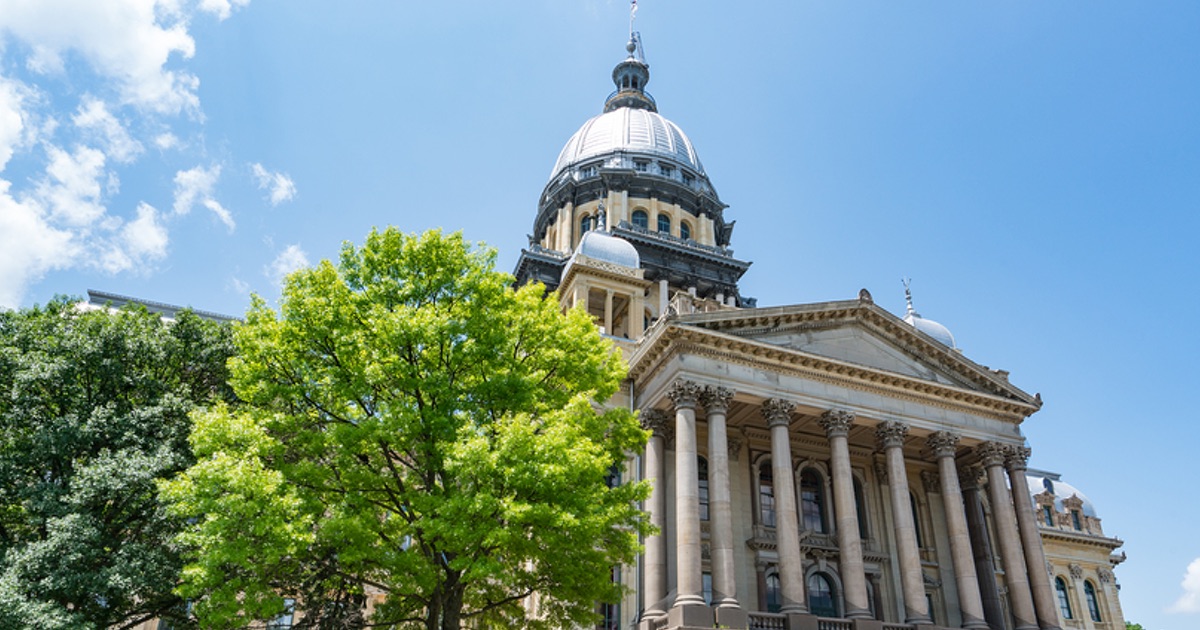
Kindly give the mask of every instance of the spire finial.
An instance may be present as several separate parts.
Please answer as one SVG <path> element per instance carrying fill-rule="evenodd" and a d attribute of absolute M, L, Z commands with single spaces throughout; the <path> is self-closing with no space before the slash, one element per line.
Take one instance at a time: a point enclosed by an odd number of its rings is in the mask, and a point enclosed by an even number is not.
<path fill-rule="evenodd" d="M 905 287 L 906 309 L 906 314 L 917 315 L 914 309 L 910 285 L 911 285 L 911 278 L 902 278 L 902 283 Z"/>
<path fill-rule="evenodd" d="M 636 43 L 634 24 L 638 8 L 637 0 L 631 0 L 629 27 L 629 35 L 630 39 L 629 44 L 629 51 L 632 57 Z"/>

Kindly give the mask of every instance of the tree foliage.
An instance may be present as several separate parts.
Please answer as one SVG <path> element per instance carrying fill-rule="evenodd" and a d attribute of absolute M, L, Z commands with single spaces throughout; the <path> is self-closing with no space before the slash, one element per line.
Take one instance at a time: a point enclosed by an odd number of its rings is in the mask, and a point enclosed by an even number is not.
<path fill-rule="evenodd" d="M 391 229 L 371 232 L 364 246 L 344 245 L 338 266 L 327 261 L 289 276 L 279 313 L 256 300 L 235 337 L 240 356 L 231 362 L 232 384 L 245 407 L 217 407 L 198 416 L 192 441 L 199 463 L 165 488 L 179 514 L 199 518 L 181 539 L 192 552 L 184 586 L 203 625 L 227 629 L 279 613 L 283 596 L 298 599 L 305 627 L 379 627 L 455 629 L 461 626 L 547 628 L 594 622 L 596 600 L 616 601 L 622 591 L 610 581 L 612 565 L 632 561 L 648 525 L 634 504 L 648 493 L 644 483 L 607 484 L 608 473 L 647 438 L 627 409 L 597 410 L 593 402 L 611 398 L 625 374 L 622 361 L 584 312 L 563 313 L 541 285 L 511 289 L 511 277 L 494 271 L 494 252 L 474 248 L 457 234 L 412 236 Z M 530 615 L 523 601 L 536 591 L 537 615 Z"/>
<path fill-rule="evenodd" d="M 1126 630 L 1144 630 L 1141 624 L 1126 621 L 1125 624 Z"/>
<path fill-rule="evenodd" d="M 0 628 L 127 628 L 155 616 L 170 617 L 183 603 L 173 592 L 183 563 L 172 539 L 183 523 L 165 513 L 157 498 L 155 482 L 186 469 L 193 462 L 187 441 L 190 411 L 213 400 L 233 400 L 224 365 L 233 348 L 229 328 L 184 312 L 170 325 L 142 309 L 83 312 L 63 298 L 38 309 L 0 312 Z"/>

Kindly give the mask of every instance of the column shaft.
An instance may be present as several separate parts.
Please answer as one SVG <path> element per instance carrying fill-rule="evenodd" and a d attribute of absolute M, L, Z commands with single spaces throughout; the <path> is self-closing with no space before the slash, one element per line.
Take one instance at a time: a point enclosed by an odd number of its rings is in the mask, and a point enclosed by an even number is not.
<path fill-rule="evenodd" d="M 831 462 L 840 564 L 847 618 L 871 618 L 871 614 L 867 594 L 863 557 L 853 487 L 848 441 L 848 433 L 855 417 L 853 413 L 840 410 L 832 410 L 823 414 L 820 421 L 828 436 L 831 448 Z"/>
<path fill-rule="evenodd" d="M 879 443 L 886 455 L 891 502 L 895 521 L 895 534 L 898 551 L 906 624 L 931 624 L 924 587 L 924 579 L 916 536 L 903 451 L 904 440 L 908 433 L 908 427 L 898 422 L 884 422 L 879 425 L 876 432 Z"/>
<path fill-rule="evenodd" d="M 1008 587 L 1009 602 L 1016 630 L 1036 630 L 1038 627 L 1023 554 L 1014 513 L 1013 503 L 1004 478 L 1003 462 L 1007 446 L 993 442 L 987 442 L 976 449 L 987 472 L 989 494 L 1004 567 L 1005 581 Z"/>
<path fill-rule="evenodd" d="M 669 394 L 675 406 L 675 457 L 676 481 L 675 504 L 677 547 L 677 594 L 674 606 L 705 605 L 703 594 L 701 552 L 701 531 L 699 517 L 699 494 L 697 441 L 695 427 L 695 408 L 700 388 L 695 383 L 688 381 L 677 381 Z"/>
<path fill-rule="evenodd" d="M 776 508 L 776 533 L 779 562 L 778 568 L 783 600 L 781 613 L 808 613 L 803 574 L 803 560 L 800 544 L 794 477 L 791 461 L 789 428 L 793 403 L 771 398 L 763 403 L 761 411 L 771 428 L 772 468 Z"/>
<path fill-rule="evenodd" d="M 1041 629 L 1055 630 L 1059 628 L 1056 596 L 1052 589 L 1046 568 L 1046 561 L 1033 507 L 1027 479 L 1025 473 L 1027 460 L 1030 453 L 1029 449 L 1024 447 L 1012 447 L 1005 460 L 1011 486 L 1018 527 L 1024 551 L 1037 619 Z"/>
<path fill-rule="evenodd" d="M 963 498 L 981 597 L 983 603 L 985 618 L 989 628 L 1007 628 L 1000 598 L 993 549 L 988 533 L 979 480 L 983 473 L 981 466 L 969 465 L 960 470 L 960 486 L 963 490 Z"/>
<path fill-rule="evenodd" d="M 726 432 L 726 413 L 733 394 L 731 390 L 718 387 L 706 387 L 701 398 L 706 408 L 708 435 L 710 536 L 711 562 L 713 578 L 713 604 L 723 608 L 739 608 L 734 570 L 734 561 L 728 444 Z"/>
<path fill-rule="evenodd" d="M 951 551 L 951 559 L 957 587 L 964 628 L 973 629 L 986 629 L 987 625 L 972 550 L 964 503 L 955 460 L 959 437 L 949 432 L 938 432 L 929 437 L 927 444 L 936 457 L 939 469 L 940 484 Z"/>
<path fill-rule="evenodd" d="M 651 492 L 646 504 L 650 522 L 659 533 L 645 537 L 644 566 L 643 606 L 648 617 L 665 617 L 668 576 L 666 538 L 666 512 L 665 437 L 668 426 L 666 415 L 657 410 L 643 410 L 640 415 L 642 426 L 652 431 L 646 447 L 645 466 L 645 475 L 651 486 Z"/>

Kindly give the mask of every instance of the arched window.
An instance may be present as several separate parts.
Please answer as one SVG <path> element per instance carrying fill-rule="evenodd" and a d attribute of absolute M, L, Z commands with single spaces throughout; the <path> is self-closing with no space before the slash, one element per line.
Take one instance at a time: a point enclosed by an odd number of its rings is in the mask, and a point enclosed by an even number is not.
<path fill-rule="evenodd" d="M 838 614 L 834 590 L 829 579 L 823 573 L 815 573 L 809 576 L 807 582 L 810 613 L 819 617 L 838 617 Z"/>
<path fill-rule="evenodd" d="M 687 240 L 691 239 L 691 230 L 690 225 L 686 222 L 681 221 L 680 226 L 680 238 Z"/>
<path fill-rule="evenodd" d="M 775 527 L 776 523 L 775 503 L 773 489 L 773 477 L 770 460 L 765 460 L 760 464 L 759 473 L 759 508 L 760 524 L 767 527 Z"/>
<path fill-rule="evenodd" d="M 701 522 L 709 520 L 709 493 L 708 464 L 704 457 L 698 456 L 698 477 L 699 513 Z"/>
<path fill-rule="evenodd" d="M 925 547 L 923 540 L 920 522 L 921 524 L 920 513 L 918 510 L 918 504 L 914 495 L 910 491 L 910 503 L 913 522 L 914 534 L 918 547 Z"/>
<path fill-rule="evenodd" d="M 1058 599 L 1061 614 L 1064 619 L 1072 619 L 1073 615 L 1068 597 L 1066 584 L 1062 577 L 1055 577 L 1055 587 Z"/>
<path fill-rule="evenodd" d="M 765 579 L 766 603 L 767 612 L 778 613 L 782 607 L 782 595 L 781 582 L 779 577 L 775 572 L 767 575 Z"/>
<path fill-rule="evenodd" d="M 1085 581 L 1084 588 L 1086 601 L 1092 621 L 1098 622 L 1102 621 L 1099 604 L 1095 588 L 1091 581 Z"/>
<path fill-rule="evenodd" d="M 670 233 L 671 229 L 671 220 L 668 215 L 659 213 L 657 216 L 657 231 L 663 233 Z"/>
<path fill-rule="evenodd" d="M 853 480 L 853 486 L 860 538 L 864 540 L 868 538 L 868 533 L 864 495 L 861 482 L 856 476 Z"/>
<path fill-rule="evenodd" d="M 590 231 L 593 229 L 593 218 L 590 216 L 586 216 L 581 219 L 580 226 L 580 233 L 581 235 Z"/>
<path fill-rule="evenodd" d="M 815 470 L 807 467 L 801 474 L 800 484 L 801 488 L 801 505 L 802 521 L 801 526 L 802 530 L 813 531 L 819 533 L 826 533 L 824 506 L 824 486 L 822 476 Z"/>
<path fill-rule="evenodd" d="M 634 226 L 644 229 L 648 229 L 648 213 L 643 210 L 635 210 L 632 214 L 631 220 Z"/>

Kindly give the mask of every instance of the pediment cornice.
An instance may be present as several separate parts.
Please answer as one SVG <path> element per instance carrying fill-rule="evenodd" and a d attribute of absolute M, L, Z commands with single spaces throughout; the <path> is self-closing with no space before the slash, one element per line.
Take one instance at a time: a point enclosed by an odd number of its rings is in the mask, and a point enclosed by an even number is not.
<path fill-rule="evenodd" d="M 961 409 L 1005 420 L 1018 422 L 1040 409 L 1041 400 L 1026 393 L 987 368 L 930 339 L 871 302 L 856 300 L 759 309 L 745 309 L 671 317 L 654 325 L 630 360 L 630 377 L 638 381 L 651 377 L 675 355 L 692 354 L 749 365 L 760 369 L 788 373 L 852 388 L 912 400 L 940 407 Z M 785 330 L 856 325 L 955 377 L 957 384 L 946 384 L 832 358 L 780 345 L 758 341 L 754 337 Z"/>

